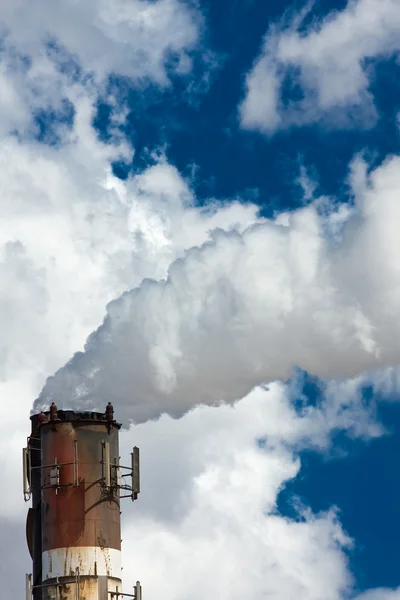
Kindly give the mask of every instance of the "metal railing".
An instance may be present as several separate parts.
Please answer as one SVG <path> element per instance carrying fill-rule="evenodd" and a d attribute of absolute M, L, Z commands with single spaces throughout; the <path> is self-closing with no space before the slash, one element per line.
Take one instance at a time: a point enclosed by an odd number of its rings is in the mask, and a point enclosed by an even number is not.
<path fill-rule="evenodd" d="M 61 589 L 62 585 L 69 583 L 75 583 L 75 600 L 80 600 L 80 579 L 79 568 L 76 568 L 75 575 L 71 578 L 63 578 L 61 582 L 59 577 L 57 577 L 55 582 L 44 583 L 36 585 L 32 585 L 32 574 L 26 574 L 26 600 L 32 600 L 32 594 L 35 589 L 43 588 L 47 588 L 51 587 L 56 588 L 56 600 L 61 600 Z M 140 600 L 140 596 L 138 600 Z"/>
<path fill-rule="evenodd" d="M 134 587 L 134 594 L 125 593 L 123 592 L 119 592 L 119 590 L 117 586 L 115 591 L 109 590 L 108 589 L 108 593 L 111 597 L 111 599 L 116 598 L 121 598 L 125 597 L 132 598 L 135 600 L 142 600 L 142 589 L 141 585 L 139 581 L 137 581 L 135 586 Z"/>

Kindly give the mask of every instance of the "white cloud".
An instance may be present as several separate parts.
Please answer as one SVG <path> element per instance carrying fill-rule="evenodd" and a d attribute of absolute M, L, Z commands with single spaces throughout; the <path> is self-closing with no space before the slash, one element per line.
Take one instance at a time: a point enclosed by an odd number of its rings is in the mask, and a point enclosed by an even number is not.
<path fill-rule="evenodd" d="M 400 587 L 396 590 L 390 590 L 383 588 L 382 589 L 372 590 L 358 596 L 355 600 L 400 600 Z"/>
<path fill-rule="evenodd" d="M 266 43 L 262 58 L 258 59 L 246 79 L 246 97 L 240 108 L 241 124 L 244 128 L 253 129 L 259 129 L 266 132 L 273 132 L 281 127 L 282 117 L 279 110 L 280 90 L 280 81 L 277 71 L 273 54 Z"/>
<path fill-rule="evenodd" d="M 240 108 L 241 123 L 244 128 L 260 130 L 267 134 L 271 134 L 278 129 L 309 124 L 323 119 L 335 127 L 359 126 L 368 127 L 374 124 L 378 117 L 369 88 L 375 70 L 369 61 L 384 60 L 397 55 L 400 49 L 399 37 L 400 29 L 400 6 L 397 0 L 353 0 L 341 11 L 333 11 L 322 20 L 315 20 L 303 30 L 303 19 L 307 16 L 307 11 L 291 20 L 286 16 L 279 25 L 272 26 L 266 36 L 262 51 L 246 78 L 246 93 Z M 282 88 L 286 78 L 290 85 L 300 85 L 302 98 L 288 102 L 282 100 Z"/>
<path fill-rule="evenodd" d="M 399 348 L 396 321 L 400 290 L 398 223 L 399 158 L 392 158 L 369 175 L 365 174 L 366 165 L 359 159 L 353 166 L 351 178 L 356 206 L 338 230 L 340 208 L 332 213 L 320 212 L 318 202 L 287 215 L 287 225 L 271 220 L 260 221 L 241 231 L 215 231 L 210 241 L 189 250 L 169 267 L 168 278 L 158 282 L 148 280 L 109 304 L 104 324 L 88 339 L 85 353 L 79 354 L 48 381 L 37 407 L 55 398 L 64 406 L 92 407 L 104 404 L 111 394 L 119 405 L 125 421 L 129 418 L 139 421 L 158 417 L 163 411 L 178 417 L 197 404 L 237 400 L 260 383 L 289 377 L 295 365 L 322 378 L 354 377 L 369 369 L 397 365 Z"/>
<path fill-rule="evenodd" d="M 3 1 L 0 19 L 0 81 L 2 92 L 0 100 L 0 135 L 16 133 L 23 138 L 38 135 L 38 126 L 34 118 L 41 110 L 48 114 L 60 112 L 68 100 L 71 111 L 88 96 L 93 102 L 105 97 L 114 108 L 112 119 L 115 125 L 123 123 L 126 113 L 124 106 L 118 106 L 108 84 L 110 75 L 126 77 L 130 84 L 144 90 L 148 84 L 164 87 L 170 85 L 170 74 L 186 77 L 191 73 L 193 57 L 200 56 L 205 72 L 212 70 L 207 52 L 202 56 L 202 42 L 203 20 L 201 14 L 194 6 L 180 0 L 120 0 L 116 2 L 87 0 L 81 3 L 68 0 L 49 4 L 43 0 L 34 5 L 25 0 Z M 56 124 L 55 128 L 63 141 L 67 131 L 66 125 Z M 92 137 L 96 136 L 88 128 L 87 133 Z M 188 89 L 192 83 L 188 77 Z"/>
<path fill-rule="evenodd" d="M 54 41 L 85 68 L 101 79 L 111 73 L 118 73 L 133 79 L 149 78 L 164 86 L 167 82 L 166 61 L 173 58 L 176 62 L 175 71 L 185 73 L 190 69 L 190 52 L 198 42 L 202 21 L 200 13 L 179 0 L 158 0 L 154 2 L 147 0 L 87 0 L 83 2 L 68 0 L 50 4 L 42 0 L 34 5 L 24 0 L 3 2 L 0 22 L 7 37 L 8 43 L 16 46 L 19 51 L 29 56 L 36 56 L 43 52 L 43 43 Z"/>
<path fill-rule="evenodd" d="M 136 565 L 124 576 L 127 590 L 139 575 L 146 595 L 153 598 L 159 594 L 160 581 L 165 599 L 183 600 L 189 596 L 195 600 L 208 596 L 224 600 L 241 598 L 246 595 L 257 600 L 269 595 L 284 600 L 295 597 L 301 600 L 337 600 L 351 585 L 345 552 L 351 542 L 342 531 L 334 511 L 318 515 L 305 510 L 297 522 L 281 516 L 276 511 L 277 495 L 287 481 L 296 475 L 300 465 L 292 449 L 313 431 L 315 419 L 321 425 L 318 412 L 302 417 L 296 415 L 282 385 L 273 384 L 270 390 L 258 389 L 233 407 L 199 407 L 177 422 L 165 416 L 157 423 L 146 423 L 121 434 L 122 454 L 127 454 L 130 443 L 138 444 L 142 449 L 143 484 L 140 499 L 132 511 L 125 505 L 123 535 L 124 564 Z M 256 444 L 257 437 L 267 439 L 264 447 Z M 323 428 L 314 430 L 318 438 Z"/>
<path fill-rule="evenodd" d="M 181 255 L 189 242 L 201 244 L 208 238 L 208 230 L 220 226 L 243 229 L 257 219 L 257 207 L 234 203 L 223 205 L 216 202 L 203 210 L 196 209 L 191 191 L 176 169 L 163 160 L 125 184 L 111 175 L 110 161 L 129 150 L 125 145 L 105 145 L 98 140 L 91 124 L 93 113 L 93 91 L 80 88 L 74 102 L 76 117 L 71 131 L 64 133 L 61 147 L 47 147 L 30 138 L 19 141 L 15 137 L 3 135 L 0 151 L 1 184 L 0 221 L 0 394 L 6 403 L 17 403 L 18 415 L 13 404 L 11 419 L 15 436 L 10 440 L 8 418 L 2 422 L 3 439 L 2 450 L 7 449 L 7 466 L 1 466 L 9 474 L 9 493 L 2 502 L 2 514 L 13 517 L 25 509 L 14 500 L 20 495 L 19 465 L 21 448 L 28 433 L 28 417 L 33 398 L 37 396 L 47 376 L 65 362 L 74 351 L 82 346 L 87 336 L 102 319 L 107 303 L 125 290 L 137 286 L 144 277 L 165 277 L 169 263 Z"/>

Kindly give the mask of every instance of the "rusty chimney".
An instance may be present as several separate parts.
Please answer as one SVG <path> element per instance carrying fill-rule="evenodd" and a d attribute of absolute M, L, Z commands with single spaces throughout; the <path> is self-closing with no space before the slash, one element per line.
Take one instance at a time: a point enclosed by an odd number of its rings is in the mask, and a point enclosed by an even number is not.
<path fill-rule="evenodd" d="M 130 466 L 121 466 L 119 455 L 119 430 L 121 425 L 115 421 L 111 403 L 107 407 L 105 413 L 91 412 L 79 413 L 67 410 L 59 410 L 53 402 L 49 411 L 31 417 L 32 427 L 27 446 L 23 451 L 24 487 L 24 499 L 33 501 L 27 517 L 27 542 L 33 562 L 33 573 L 26 578 L 27 600 L 116 600 L 126 596 L 141 600 L 141 587 L 138 581 L 132 594 L 122 593 L 121 578 L 121 550 L 120 499 L 128 497 L 134 500 L 140 491 L 139 474 L 139 450 L 135 447 L 132 453 Z"/>

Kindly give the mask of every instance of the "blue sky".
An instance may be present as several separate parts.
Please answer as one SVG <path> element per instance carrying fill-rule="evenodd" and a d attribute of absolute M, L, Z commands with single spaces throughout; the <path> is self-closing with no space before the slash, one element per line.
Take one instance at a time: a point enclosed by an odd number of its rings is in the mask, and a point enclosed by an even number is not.
<path fill-rule="evenodd" d="M 398 65 L 395 59 L 370 61 L 374 73 L 370 85 L 380 117 L 379 122 L 373 129 L 353 128 L 314 124 L 299 129 L 293 128 L 268 138 L 241 129 L 238 114 L 238 105 L 243 97 L 244 78 L 259 53 L 264 35 L 271 23 L 279 21 L 286 10 L 294 11 L 305 3 L 241 2 L 203 2 L 200 7 L 207 20 L 207 29 L 203 37 L 206 47 L 214 53 L 215 70 L 210 73 L 207 91 L 192 96 L 187 93 L 187 81 L 174 80 L 171 88 L 161 90 L 156 86 L 134 89 L 124 82 L 113 82 L 130 111 L 124 130 L 132 141 L 137 153 L 132 165 L 118 165 L 116 172 L 123 177 L 131 170 L 140 169 L 148 160 L 148 153 L 165 145 L 169 160 L 188 177 L 192 177 L 192 166 L 195 165 L 194 187 L 198 201 L 206 201 L 211 196 L 228 199 L 238 195 L 259 203 L 265 215 L 302 204 L 302 194 L 296 183 L 301 165 L 306 165 L 320 186 L 320 194 L 346 194 L 344 183 L 352 157 L 359 152 L 366 152 L 372 165 L 380 163 L 384 157 L 398 150 L 399 136 L 396 120 L 397 106 L 393 100 L 399 95 Z M 314 4 L 308 20 L 322 18 L 334 10 L 341 10 L 346 2 L 333 3 L 320 1 Z M 96 123 L 101 136 L 107 131 L 107 103 L 102 102 L 99 107 Z M 191 77 L 195 81 L 203 76 L 204 64 L 198 65 Z M 289 77 L 283 94 L 289 99 L 296 90 L 292 90 Z"/>
<path fill-rule="evenodd" d="M 143 451 L 143 491 L 137 507 L 124 510 L 124 557 L 136 570 L 126 569 L 126 587 L 141 578 L 149 600 L 165 594 L 166 600 L 201 600 L 204 581 L 209 582 L 211 596 L 223 600 L 272 598 L 278 600 L 399 600 L 400 584 L 397 561 L 399 478 L 397 474 L 400 420 L 399 342 L 400 250 L 398 235 L 400 172 L 400 8 L 396 0 L 313 1 L 217 0 L 109 0 L 61 1 L 34 11 L 28 0 L 7 1 L 0 19 L 0 166 L 2 173 L 0 212 L 0 396 L 14 401 L 0 426 L 0 467 L 7 474 L 10 494 L 0 500 L 0 524 L 11 544 L 0 556 L 3 572 L 21 579 L 19 557 L 31 568 L 22 537 L 26 506 L 18 502 L 20 447 L 25 443 L 28 414 L 55 399 L 60 407 L 98 410 L 111 398 L 124 425 L 120 443 L 125 453 L 136 443 Z M 247 581 L 236 581 L 239 570 L 248 574 Z"/>

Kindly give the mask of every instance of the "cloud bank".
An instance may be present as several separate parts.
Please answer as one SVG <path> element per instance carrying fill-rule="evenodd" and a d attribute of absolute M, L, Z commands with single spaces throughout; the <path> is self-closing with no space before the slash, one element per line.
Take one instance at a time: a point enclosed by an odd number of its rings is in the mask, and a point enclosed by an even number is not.
<path fill-rule="evenodd" d="M 147 280 L 109 304 L 104 322 L 88 339 L 83 353 L 78 353 L 46 383 L 35 410 L 56 399 L 60 405 L 89 409 L 103 405 L 112 396 L 125 417 L 138 423 L 166 412 L 176 417 L 202 402 L 210 404 L 239 399 L 260 383 L 288 378 L 296 366 L 322 378 L 354 377 L 369 369 L 397 365 L 399 353 L 398 336 L 394 335 L 400 289 L 399 248 L 396 224 L 400 216 L 397 200 L 399 158 L 393 158 L 369 175 L 361 158 L 353 164 L 352 182 L 355 204 L 352 212 L 340 206 L 327 212 L 317 202 L 276 220 L 260 220 L 242 231 L 215 230 L 205 244 L 190 249 L 170 266 L 165 281 Z"/>
<path fill-rule="evenodd" d="M 287 600 L 294 597 L 304 600 L 336 600 L 351 591 L 352 578 L 348 570 L 347 552 L 351 549 L 351 541 L 341 527 L 336 509 L 316 515 L 304 507 L 299 507 L 298 521 L 281 516 L 277 509 L 277 496 L 287 481 L 296 476 L 300 465 L 295 449 L 303 444 L 327 448 L 329 444 L 323 432 L 328 433 L 332 425 L 318 408 L 304 416 L 296 415 L 284 385 L 274 383 L 269 390 L 258 389 L 233 407 L 199 407 L 178 421 L 165 416 L 157 422 L 152 422 L 135 427 L 135 440 L 148 450 L 142 456 L 143 473 L 147 473 L 139 503 L 133 508 L 131 521 L 124 534 L 123 551 L 137 568 L 149 597 L 155 597 L 162 580 L 165 598 L 183 600 L 188 597 L 199 600 L 207 594 L 211 597 L 240 599 L 245 595 L 258 600 L 266 596 Z M 123 432 L 121 436 L 122 452 L 129 451 L 130 434 Z M 134 582 L 134 576 L 127 575 L 128 589 Z M 162 498 L 155 492 L 162 487 Z M 150 564 L 146 556 L 153 556 Z"/>

